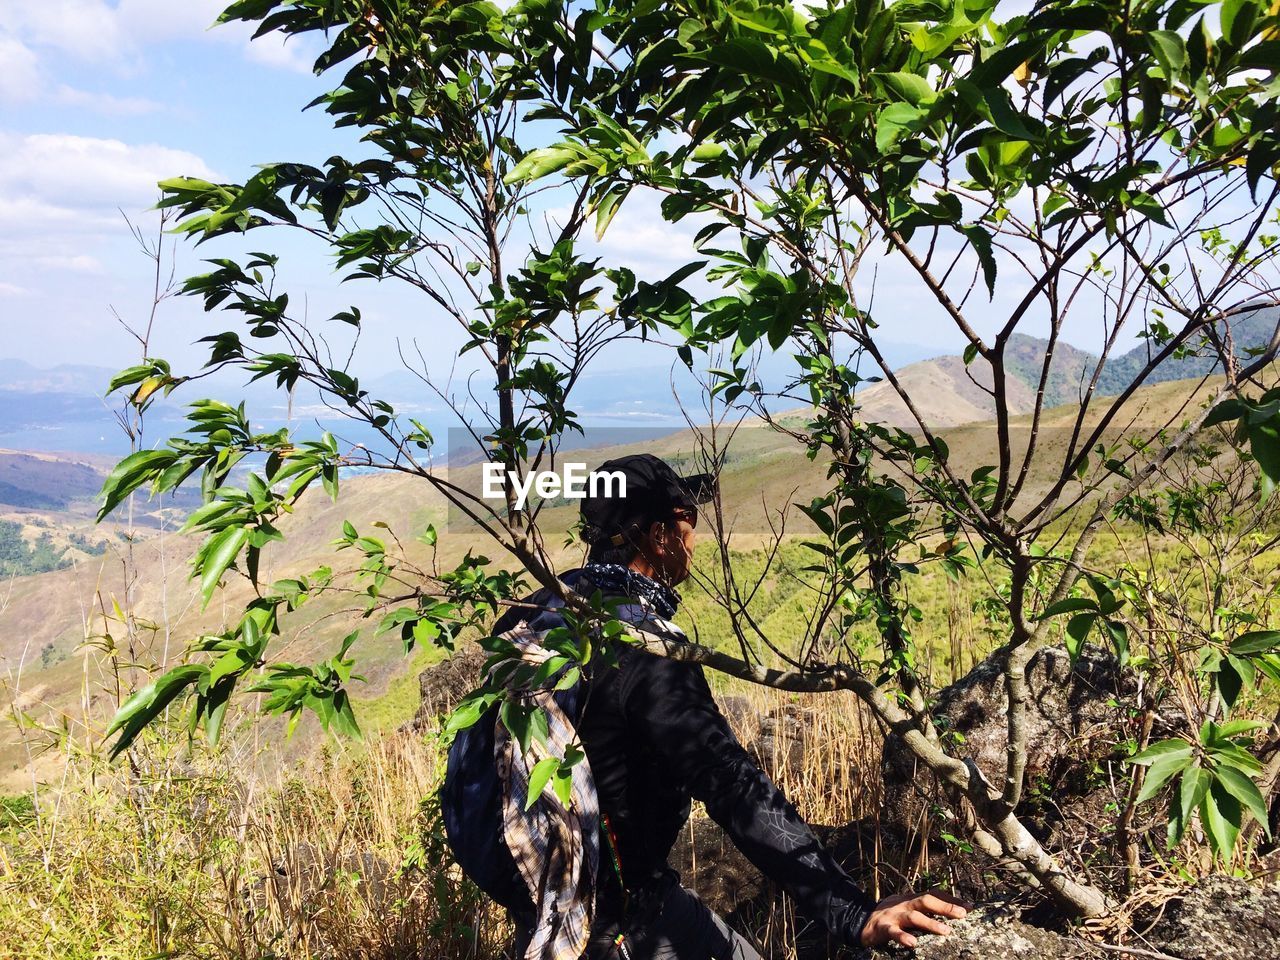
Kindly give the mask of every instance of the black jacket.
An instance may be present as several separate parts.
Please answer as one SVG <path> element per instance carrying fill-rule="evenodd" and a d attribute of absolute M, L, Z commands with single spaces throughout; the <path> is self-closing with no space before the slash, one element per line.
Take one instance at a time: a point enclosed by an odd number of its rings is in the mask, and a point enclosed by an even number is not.
<path fill-rule="evenodd" d="M 690 814 L 691 797 L 704 803 L 709 814 L 759 870 L 788 893 L 807 917 L 824 925 L 831 934 L 854 945 L 875 903 L 849 877 L 738 741 L 714 701 L 702 668 L 623 645 L 617 651 L 617 668 L 594 663 L 578 730 L 594 777 L 602 813 L 606 815 L 616 840 L 623 881 L 628 892 L 640 891 L 663 875 L 671 849 Z M 619 908 L 612 866 L 602 861 L 597 909 L 604 914 Z M 559 615 L 549 612 L 534 617 L 530 626 L 541 631 L 555 625 Z M 514 625 L 519 618 L 510 614 L 495 626 L 495 633 Z M 534 604 L 547 604 L 548 593 L 529 598 Z M 563 577 L 572 585 L 578 571 Z"/>

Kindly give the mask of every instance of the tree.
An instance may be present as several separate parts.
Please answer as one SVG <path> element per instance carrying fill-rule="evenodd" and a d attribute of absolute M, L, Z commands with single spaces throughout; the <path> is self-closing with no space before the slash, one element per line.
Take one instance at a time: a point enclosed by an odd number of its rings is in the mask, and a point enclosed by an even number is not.
<path fill-rule="evenodd" d="M 1231 617 L 1165 642 L 1141 611 L 1171 609 L 1129 570 L 1100 567 L 1094 548 L 1100 531 L 1117 517 L 1159 522 L 1149 505 L 1207 430 L 1221 434 L 1207 464 L 1239 463 L 1257 510 L 1280 478 L 1280 397 L 1271 365 L 1280 339 L 1239 346 L 1231 331 L 1277 304 L 1275 271 L 1277 14 L 1260 1 L 1049 2 L 1007 18 L 992 3 L 859 0 L 804 10 L 774 2 L 457 4 L 423 9 L 406 1 L 241 0 L 222 16 L 288 35 L 322 32 L 327 44 L 316 70 L 346 66 L 340 87 L 319 99 L 340 126 L 360 128 L 373 158 L 268 166 L 241 185 L 166 180 L 164 206 L 180 213 L 179 229 L 199 240 L 271 227 L 308 232 L 356 279 L 408 283 L 483 356 L 496 412 L 474 432 L 486 453 L 518 477 L 537 467 L 578 424 L 571 391 L 601 347 L 617 336 L 666 336 L 686 364 L 724 345 L 733 362 L 712 374 L 717 402 L 760 413 L 828 470 L 829 492 L 801 508 L 818 537 L 807 540 L 815 612 L 803 638 L 770 638 L 751 623 L 723 529 L 720 573 L 712 581 L 735 624 L 742 655 L 630 634 L 649 649 L 787 690 L 851 690 L 938 776 L 971 838 L 1074 917 L 1103 913 L 1108 900 L 1043 847 L 1019 817 L 1026 771 L 1026 667 L 1036 650 L 1057 639 L 1062 616 L 1072 650 L 1092 636 L 1160 677 L 1195 659 L 1197 735 L 1158 743 L 1132 759 L 1151 768 L 1129 811 L 1175 779 L 1174 839 L 1198 811 L 1219 854 L 1230 855 L 1246 816 L 1264 820 L 1250 722 L 1229 716 L 1244 685 L 1280 676 L 1276 634 Z M 470 554 L 455 570 L 408 570 L 387 543 L 347 525 L 339 546 L 362 555 L 354 584 L 330 571 L 258 586 L 259 557 L 280 535 L 275 522 L 317 481 L 336 496 L 342 467 L 356 465 L 417 475 L 474 520 L 536 581 L 563 592 L 538 524 L 539 506 L 519 508 L 509 479 L 505 511 L 452 485 L 419 458 L 435 438 L 362 388 L 272 286 L 276 257 L 263 253 L 187 281 L 186 291 L 242 315 L 250 341 L 233 329 L 210 336 L 210 368 L 237 367 L 286 388 L 305 383 L 381 434 L 387 453 L 251 430 L 244 410 L 210 399 L 193 404 L 188 435 L 125 459 L 105 484 L 103 515 L 136 489 L 168 490 L 200 473 L 206 503 L 187 523 L 206 538 L 193 563 L 207 599 L 233 568 L 260 588 L 239 623 L 129 701 L 114 722 L 118 752 L 180 695 L 192 694 L 192 722 L 215 738 L 233 691 L 263 692 L 269 712 L 315 711 L 327 727 L 357 731 L 347 692 L 356 633 L 327 664 L 304 668 L 271 659 L 280 616 L 322 591 L 357 590 L 404 641 L 450 645 L 461 628 L 480 625 L 522 586 L 522 577 Z M 909 584 L 928 563 L 987 578 L 1007 632 L 1000 654 L 1008 705 L 1007 765 L 995 783 L 935 726 L 913 641 Z M 966 470 L 882 352 L 893 317 L 874 298 L 878 271 L 905 278 L 964 339 L 964 363 L 995 411 L 990 461 Z M 599 234 L 637 191 L 656 191 L 668 221 L 699 217 L 699 258 L 666 278 L 640 278 L 577 253 L 590 220 Z M 1204 353 L 1224 375 L 1155 424 L 1133 417 L 1135 392 L 1171 357 Z M 1101 360 L 1065 376 L 1080 410 L 1049 443 L 1046 409 L 1065 379 L 1054 353 L 1082 312 L 1102 319 Z M 862 358 L 872 361 L 914 418 L 911 430 L 860 421 Z M 504 721 L 527 736 L 536 725 L 517 694 L 528 678 L 511 664 L 503 680 L 463 703 L 455 727 L 503 697 Z M 1034 402 L 1022 420 L 1009 394 L 1017 333 L 1044 331 L 1049 347 L 1033 366 Z M 622 631 L 592 599 L 569 595 L 581 627 L 557 647 L 560 668 L 589 656 L 592 635 Z M 115 379 L 139 407 L 186 382 L 157 359 Z M 796 356 L 792 387 L 770 395 L 752 377 L 750 353 L 763 348 Z M 550 235 L 521 242 L 516 223 L 538 204 L 568 197 L 568 214 Z M 1148 343 L 1147 360 L 1124 377 L 1111 356 L 1135 333 Z M 799 397 L 814 411 L 800 430 L 773 415 Z M 882 643 L 875 657 L 851 642 L 858 626 L 872 623 Z M 699 300 L 689 289 L 698 278 L 723 283 L 725 294 Z M 230 485 L 231 468 L 257 459 L 243 488 Z M 356 307 L 332 322 L 361 326 Z"/>

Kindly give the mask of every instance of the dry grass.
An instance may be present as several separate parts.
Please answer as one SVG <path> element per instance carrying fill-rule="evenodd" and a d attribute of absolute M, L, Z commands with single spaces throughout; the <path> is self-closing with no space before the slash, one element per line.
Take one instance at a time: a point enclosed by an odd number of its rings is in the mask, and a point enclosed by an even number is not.
<path fill-rule="evenodd" d="M 143 752 L 150 758 L 133 771 L 108 773 L 89 761 L 73 762 L 72 778 L 55 805 L 34 820 L 6 830 L 0 850 L 0 955 L 8 960 L 171 957 L 256 959 L 265 958 L 495 958 L 506 933 L 479 896 L 449 864 L 434 810 L 434 796 L 442 771 L 440 752 L 434 742 L 388 735 L 355 754 L 324 754 L 289 779 L 257 789 L 235 774 L 245 759 L 225 754 L 182 760 L 175 751 L 153 742 Z"/>
<path fill-rule="evenodd" d="M 359 750 L 326 749 L 271 786 L 256 785 L 240 772 L 254 767 L 253 757 L 228 750 L 211 753 L 154 737 L 139 751 L 136 765 L 108 767 L 89 756 L 67 759 L 63 786 L 34 820 L 0 829 L 0 956 L 8 960 L 139 960 L 156 956 L 235 960 L 344 958 L 496 960 L 506 941 L 504 918 L 464 881 L 449 859 L 433 801 L 444 767 L 438 739 L 396 733 L 375 738 Z M 838 824 L 873 815 L 879 806 L 878 736 L 849 701 L 784 695 L 771 690 L 730 688 L 719 695 L 742 741 L 753 749 L 772 728 L 777 746 L 766 757 L 768 770 L 812 823 Z M 676 855 L 692 858 L 686 881 L 716 903 L 734 899 L 723 883 L 732 868 L 743 872 L 744 891 L 759 880 L 739 856 L 720 848 L 700 809 L 689 826 L 699 845 Z M 737 918 L 755 937 L 781 948 L 772 955 L 785 960 L 797 927 L 790 909 L 760 903 Z"/>

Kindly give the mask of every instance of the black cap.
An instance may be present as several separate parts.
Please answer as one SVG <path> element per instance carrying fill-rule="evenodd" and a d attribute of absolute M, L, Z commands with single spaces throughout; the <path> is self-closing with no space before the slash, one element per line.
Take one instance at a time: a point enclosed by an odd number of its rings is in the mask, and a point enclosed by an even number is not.
<path fill-rule="evenodd" d="M 621 473 L 625 478 L 625 496 L 618 496 L 616 485 L 601 484 L 590 486 L 580 508 L 582 520 L 581 538 L 588 543 L 611 541 L 621 545 L 626 534 L 633 526 L 642 529 L 655 522 L 668 519 L 675 510 L 682 508 L 692 509 L 713 499 L 716 489 L 716 479 L 711 473 L 681 477 L 666 462 L 651 454 L 636 454 L 610 460 L 595 468 L 594 473 Z M 592 497 L 592 488 L 601 494 Z M 616 494 L 612 496 L 602 495 L 606 491 Z"/>

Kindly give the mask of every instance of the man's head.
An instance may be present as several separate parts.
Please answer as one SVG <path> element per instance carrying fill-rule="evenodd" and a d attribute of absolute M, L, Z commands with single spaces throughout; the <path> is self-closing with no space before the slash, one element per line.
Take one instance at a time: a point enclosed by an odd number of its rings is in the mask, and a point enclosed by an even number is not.
<path fill-rule="evenodd" d="M 681 477 L 665 462 L 649 453 L 616 458 L 603 464 L 596 471 L 618 473 L 625 477 L 625 496 L 619 496 L 616 483 L 610 488 L 600 485 L 600 495 L 586 497 L 581 504 L 582 538 L 591 545 L 589 561 L 618 563 L 673 586 L 686 579 L 690 571 L 698 505 L 711 501 L 715 491 L 715 478 L 709 474 Z"/>

